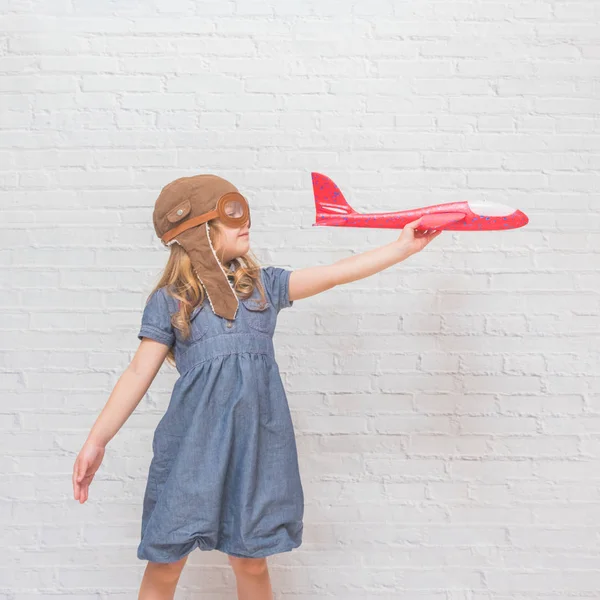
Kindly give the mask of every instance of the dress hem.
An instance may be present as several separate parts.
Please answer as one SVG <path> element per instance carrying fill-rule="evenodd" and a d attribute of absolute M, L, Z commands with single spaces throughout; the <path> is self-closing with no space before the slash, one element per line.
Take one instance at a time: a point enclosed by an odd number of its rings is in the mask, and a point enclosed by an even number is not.
<path fill-rule="evenodd" d="M 188 555 L 197 548 L 203 551 L 209 551 L 216 550 L 225 554 L 240 558 L 264 558 L 276 554 L 288 552 L 301 546 L 301 542 L 289 544 L 284 544 L 260 550 L 252 554 L 245 554 L 234 552 L 223 545 L 211 547 L 203 547 L 197 539 L 190 549 L 176 555 L 176 558 L 166 561 L 158 561 L 148 558 L 138 551 L 137 558 L 141 560 L 146 560 L 152 562 L 163 563 L 171 563 L 176 562 Z"/>

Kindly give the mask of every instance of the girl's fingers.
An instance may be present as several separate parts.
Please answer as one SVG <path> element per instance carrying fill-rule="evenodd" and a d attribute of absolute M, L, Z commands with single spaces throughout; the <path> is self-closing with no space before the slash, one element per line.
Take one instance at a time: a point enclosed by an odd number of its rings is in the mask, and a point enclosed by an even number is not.
<path fill-rule="evenodd" d="M 74 468 L 73 477 L 74 499 L 79 500 L 82 504 L 87 497 L 87 483 L 85 479 L 88 468 L 88 463 L 81 457 L 77 458 Z"/>
<path fill-rule="evenodd" d="M 414 230 L 422 220 L 422 217 L 412 222 L 408 223 L 403 227 L 407 228 L 412 229 Z"/>

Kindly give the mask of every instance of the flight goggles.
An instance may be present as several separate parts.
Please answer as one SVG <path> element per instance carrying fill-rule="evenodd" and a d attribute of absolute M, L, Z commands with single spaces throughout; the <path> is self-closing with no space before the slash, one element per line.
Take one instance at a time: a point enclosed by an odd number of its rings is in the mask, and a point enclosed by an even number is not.
<path fill-rule="evenodd" d="M 199 216 L 190 218 L 179 225 L 166 232 L 161 238 L 163 243 L 167 244 L 183 231 L 202 224 L 218 217 L 222 223 L 229 227 L 242 227 L 248 220 L 248 227 L 250 227 L 250 214 L 248 202 L 239 192 L 228 192 L 219 198 L 215 209 Z"/>

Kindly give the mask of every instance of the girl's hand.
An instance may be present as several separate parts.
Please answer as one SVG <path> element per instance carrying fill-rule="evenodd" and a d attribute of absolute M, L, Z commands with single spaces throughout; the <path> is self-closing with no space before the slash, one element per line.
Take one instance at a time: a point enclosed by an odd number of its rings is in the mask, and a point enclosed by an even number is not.
<path fill-rule="evenodd" d="M 434 239 L 440 235 L 442 231 L 431 230 L 419 231 L 416 228 L 423 218 L 419 218 L 419 219 L 405 225 L 397 242 L 411 254 L 415 254 L 423 249 Z"/>
<path fill-rule="evenodd" d="M 88 441 L 84 445 L 76 459 L 74 466 L 72 479 L 74 492 L 74 499 L 79 500 L 82 504 L 87 500 L 89 486 L 104 457 L 105 448 Z"/>

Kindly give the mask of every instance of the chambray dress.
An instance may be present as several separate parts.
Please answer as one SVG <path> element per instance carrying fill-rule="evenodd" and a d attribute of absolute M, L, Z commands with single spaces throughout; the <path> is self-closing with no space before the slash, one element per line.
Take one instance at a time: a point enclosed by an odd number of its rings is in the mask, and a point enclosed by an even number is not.
<path fill-rule="evenodd" d="M 198 547 L 202 550 L 218 550 L 236 557 L 261 557 L 292 550 L 302 543 L 304 501 L 294 431 L 286 395 L 274 355 L 273 336 L 279 311 L 294 304 L 289 299 L 288 284 L 291 271 L 275 267 L 261 267 L 261 276 L 268 302 L 262 309 L 258 289 L 248 300 L 241 300 L 235 320 L 230 321 L 214 314 L 207 299 L 191 314 L 191 336 L 185 341 L 170 323 L 170 315 L 177 311 L 177 301 L 160 288 L 150 298 L 144 309 L 138 338 L 148 337 L 173 347 L 179 377 L 175 383 L 167 410 L 157 425 L 152 444 L 153 453 L 144 498 L 140 541 L 137 551 L 137 558 L 157 562 L 175 562 Z"/>

